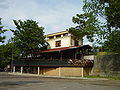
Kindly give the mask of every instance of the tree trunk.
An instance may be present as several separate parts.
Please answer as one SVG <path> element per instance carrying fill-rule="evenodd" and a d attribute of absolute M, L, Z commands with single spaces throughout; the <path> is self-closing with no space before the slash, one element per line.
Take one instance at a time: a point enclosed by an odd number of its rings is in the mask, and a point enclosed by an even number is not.
<path fill-rule="evenodd" d="M 83 45 L 83 39 L 82 37 L 79 41 L 79 45 Z"/>

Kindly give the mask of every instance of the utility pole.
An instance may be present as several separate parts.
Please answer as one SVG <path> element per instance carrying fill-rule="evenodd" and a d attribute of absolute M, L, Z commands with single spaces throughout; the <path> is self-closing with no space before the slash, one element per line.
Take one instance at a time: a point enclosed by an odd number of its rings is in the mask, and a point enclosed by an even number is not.
<path fill-rule="evenodd" d="M 12 52 L 11 63 L 11 72 L 13 72 L 13 46 L 12 48 Z"/>

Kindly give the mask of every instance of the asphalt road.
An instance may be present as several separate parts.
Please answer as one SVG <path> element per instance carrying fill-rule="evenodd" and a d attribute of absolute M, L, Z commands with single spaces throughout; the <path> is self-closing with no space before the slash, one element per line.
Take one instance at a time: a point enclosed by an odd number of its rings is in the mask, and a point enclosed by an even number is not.
<path fill-rule="evenodd" d="M 9 75 L 6 73 L 1 73 L 0 71 L 0 90 L 120 90 L 120 80 L 103 80 L 87 79 L 68 79 L 54 78 L 46 77 L 30 76 L 23 76 L 13 75 Z"/>

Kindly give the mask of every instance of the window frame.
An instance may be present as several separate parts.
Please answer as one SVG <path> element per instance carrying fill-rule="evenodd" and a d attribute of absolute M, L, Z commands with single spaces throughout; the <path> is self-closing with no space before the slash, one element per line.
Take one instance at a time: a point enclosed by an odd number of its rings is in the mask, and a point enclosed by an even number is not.
<path fill-rule="evenodd" d="M 55 41 L 55 47 L 61 47 L 61 40 L 57 40 L 59 41 Z"/>

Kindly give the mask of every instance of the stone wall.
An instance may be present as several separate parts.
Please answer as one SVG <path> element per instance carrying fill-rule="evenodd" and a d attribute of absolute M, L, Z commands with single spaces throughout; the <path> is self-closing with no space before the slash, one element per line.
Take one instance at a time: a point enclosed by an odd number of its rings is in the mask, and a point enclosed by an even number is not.
<path fill-rule="evenodd" d="M 116 54 L 112 55 L 104 55 L 96 56 L 94 60 L 94 65 L 92 70 L 91 75 L 95 75 L 106 76 L 116 76 L 120 77 L 120 54 Z"/>

